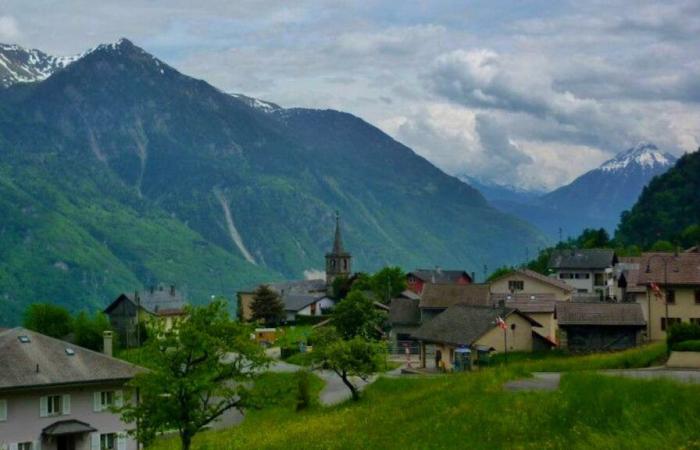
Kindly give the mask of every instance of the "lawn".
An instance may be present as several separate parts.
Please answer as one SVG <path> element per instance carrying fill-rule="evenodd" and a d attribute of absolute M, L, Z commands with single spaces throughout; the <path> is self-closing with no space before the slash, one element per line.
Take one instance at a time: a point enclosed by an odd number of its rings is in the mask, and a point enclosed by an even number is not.
<path fill-rule="evenodd" d="M 367 389 L 361 401 L 328 408 L 318 406 L 297 414 L 291 402 L 251 413 L 240 427 L 205 433 L 195 439 L 194 449 L 373 449 L 512 448 L 535 449 L 619 449 L 700 448 L 700 386 L 678 384 L 664 380 L 650 381 L 612 377 L 578 370 L 587 366 L 612 368 L 613 362 L 624 364 L 645 359 L 645 355 L 657 347 L 653 346 L 616 354 L 563 358 L 571 372 L 563 375 L 560 390 L 553 392 L 509 392 L 502 389 L 504 381 L 521 376 L 529 365 L 544 364 L 539 361 L 525 361 L 474 373 L 456 374 L 432 378 L 382 378 Z M 173 442 L 162 442 L 154 449 L 171 449 Z"/>

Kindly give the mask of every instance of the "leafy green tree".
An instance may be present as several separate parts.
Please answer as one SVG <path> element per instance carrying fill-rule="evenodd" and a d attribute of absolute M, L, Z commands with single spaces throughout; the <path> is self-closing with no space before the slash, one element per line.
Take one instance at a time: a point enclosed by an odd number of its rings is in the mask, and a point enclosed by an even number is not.
<path fill-rule="evenodd" d="M 56 338 L 63 338 L 71 332 L 71 317 L 69 312 L 65 308 L 51 304 L 39 303 L 34 303 L 29 306 L 25 312 L 23 324 L 25 328 Z"/>
<path fill-rule="evenodd" d="M 370 339 L 376 336 L 377 332 L 377 328 L 381 325 L 382 320 L 382 316 L 376 308 L 373 301 L 358 291 L 351 291 L 346 298 L 339 302 L 335 307 L 331 316 L 331 320 L 333 325 L 343 339 L 350 339 L 356 336 L 360 336 L 366 339 Z"/>
<path fill-rule="evenodd" d="M 680 237 L 682 245 L 686 248 L 698 245 L 700 245 L 700 224 L 692 224 L 685 228 L 681 234 L 681 237 Z"/>
<path fill-rule="evenodd" d="M 140 391 L 140 402 L 128 402 L 120 411 L 123 420 L 128 423 L 140 423 L 139 430 L 129 431 L 143 444 L 150 444 L 158 433 L 168 430 L 178 430 L 182 449 L 189 450 L 194 436 L 231 408 L 242 408 L 255 403 L 250 386 L 256 375 L 267 363 L 262 348 L 249 338 L 249 328 L 241 323 L 231 320 L 225 302 L 217 300 L 205 306 L 187 308 L 188 320 L 179 322 L 169 331 L 157 322 L 151 331 L 154 336 L 143 348 L 144 355 L 151 363 L 152 370 L 137 375 L 129 384 Z"/>
<path fill-rule="evenodd" d="M 509 274 L 515 270 L 513 267 L 505 266 L 498 268 L 492 273 L 491 273 L 487 279 L 489 282 L 508 274 Z"/>
<path fill-rule="evenodd" d="M 92 316 L 83 311 L 75 316 L 72 320 L 72 324 L 75 342 L 77 345 L 97 351 L 103 351 L 103 335 L 104 331 L 111 330 L 111 325 L 107 316 L 100 312 L 98 312 Z"/>
<path fill-rule="evenodd" d="M 612 243 L 609 235 L 605 228 L 595 229 L 585 228 L 575 241 L 576 247 L 585 249 L 600 248 L 605 248 L 610 247 Z"/>
<path fill-rule="evenodd" d="M 348 340 L 344 339 L 339 335 L 332 336 L 332 329 L 322 338 L 318 338 L 314 350 L 314 357 L 326 368 L 336 373 L 350 391 L 354 402 L 360 399 L 359 387 L 354 378 L 358 378 L 365 381 L 384 366 L 385 347 L 380 343 L 365 339 L 358 335 Z"/>
<path fill-rule="evenodd" d="M 279 295 L 267 285 L 262 285 L 255 290 L 251 306 L 253 320 L 262 320 L 267 326 L 275 326 L 280 323 L 285 316 L 284 305 Z"/>
<path fill-rule="evenodd" d="M 651 246 L 650 250 L 656 252 L 672 252 L 675 250 L 675 246 L 670 242 L 665 240 L 660 240 L 656 242 Z"/>
<path fill-rule="evenodd" d="M 380 301 L 386 304 L 403 292 L 406 288 L 406 275 L 400 267 L 385 267 L 371 276 L 370 279 L 370 286 L 372 291 Z"/>

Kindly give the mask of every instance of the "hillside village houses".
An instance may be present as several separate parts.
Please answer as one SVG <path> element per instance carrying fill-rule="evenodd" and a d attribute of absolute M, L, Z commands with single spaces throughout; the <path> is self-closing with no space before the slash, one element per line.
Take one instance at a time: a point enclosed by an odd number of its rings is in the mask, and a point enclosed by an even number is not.
<path fill-rule="evenodd" d="M 125 384 L 144 369 L 121 360 L 111 357 L 112 337 L 108 331 L 105 337 L 105 354 L 95 352 L 22 328 L 0 331 L 0 430 L 0 449 L 19 450 L 137 450 L 137 443 L 126 434 L 127 425 L 121 421 L 119 415 L 110 411 L 110 407 L 120 405 L 127 395 Z"/>

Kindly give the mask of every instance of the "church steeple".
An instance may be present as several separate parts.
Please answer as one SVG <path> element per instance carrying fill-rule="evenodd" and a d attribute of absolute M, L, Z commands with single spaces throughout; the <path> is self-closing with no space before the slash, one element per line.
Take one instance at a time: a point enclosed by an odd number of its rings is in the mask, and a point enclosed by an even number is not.
<path fill-rule="evenodd" d="M 331 287 L 334 280 L 338 277 L 348 277 L 351 273 L 351 254 L 345 251 L 343 246 L 341 232 L 339 213 L 336 211 L 335 219 L 336 219 L 335 233 L 332 251 L 326 254 L 326 280 L 327 286 Z"/>

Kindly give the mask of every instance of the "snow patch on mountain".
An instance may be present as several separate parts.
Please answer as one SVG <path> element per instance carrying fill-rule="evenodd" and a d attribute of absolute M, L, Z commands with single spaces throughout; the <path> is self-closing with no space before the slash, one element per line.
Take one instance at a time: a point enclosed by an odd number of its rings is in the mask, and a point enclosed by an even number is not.
<path fill-rule="evenodd" d="M 600 166 L 600 170 L 607 172 L 614 172 L 626 169 L 631 165 L 635 165 L 644 169 L 653 169 L 659 167 L 664 167 L 673 165 L 677 159 L 669 153 L 662 153 L 655 144 L 647 142 L 641 142 L 631 148 L 620 153 Z"/>
<path fill-rule="evenodd" d="M 0 44 L 0 85 L 7 87 L 13 84 L 41 81 L 47 78 L 56 71 L 67 66 L 82 57 L 84 53 L 79 55 L 60 57 L 52 56 L 35 49 L 26 49 L 20 46 L 13 44 Z"/>
<path fill-rule="evenodd" d="M 238 99 L 245 103 L 249 106 L 259 110 L 266 113 L 271 113 L 283 109 L 277 104 L 251 97 L 238 93 L 230 93 L 231 96 Z"/>

